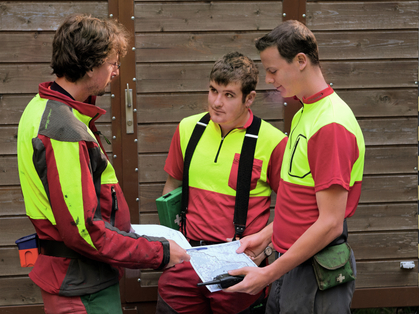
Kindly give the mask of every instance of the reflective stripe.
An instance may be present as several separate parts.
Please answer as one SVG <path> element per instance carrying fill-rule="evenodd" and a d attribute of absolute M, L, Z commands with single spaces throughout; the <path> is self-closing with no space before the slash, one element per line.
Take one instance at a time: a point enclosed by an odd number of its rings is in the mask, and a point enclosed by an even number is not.
<path fill-rule="evenodd" d="M 247 137 L 256 138 L 257 140 L 258 136 L 259 135 L 248 134 L 244 135 Z"/>

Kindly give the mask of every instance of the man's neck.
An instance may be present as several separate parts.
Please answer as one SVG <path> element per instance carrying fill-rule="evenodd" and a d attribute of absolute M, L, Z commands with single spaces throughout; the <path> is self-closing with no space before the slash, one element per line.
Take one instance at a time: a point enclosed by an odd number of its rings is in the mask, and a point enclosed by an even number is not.
<path fill-rule="evenodd" d="M 324 78 L 320 68 L 316 66 L 317 67 L 311 67 L 305 71 L 307 71 L 305 74 L 301 86 L 303 87 L 300 94 L 296 95 L 301 101 L 304 98 L 308 98 L 329 87 Z"/>
<path fill-rule="evenodd" d="M 62 78 L 56 78 L 55 82 L 59 85 L 77 101 L 83 102 L 85 100 L 89 97 L 88 93 L 85 92 L 84 89 L 80 83 L 80 81 L 74 83 L 69 81 L 64 77 L 60 77 Z"/>

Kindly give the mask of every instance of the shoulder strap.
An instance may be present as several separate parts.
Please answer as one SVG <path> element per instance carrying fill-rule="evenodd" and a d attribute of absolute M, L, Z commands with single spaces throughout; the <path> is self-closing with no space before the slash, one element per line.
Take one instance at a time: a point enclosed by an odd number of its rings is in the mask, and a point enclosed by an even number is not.
<path fill-rule="evenodd" d="M 235 233 L 234 238 L 242 236 L 246 227 L 247 214 L 248 210 L 250 189 L 254 155 L 256 144 L 261 123 L 261 119 L 253 115 L 253 120 L 246 132 L 242 147 L 238 170 L 237 181 L 236 196 L 234 217 Z"/>
<path fill-rule="evenodd" d="M 181 232 L 186 236 L 186 215 L 188 206 L 189 194 L 189 169 L 192 157 L 195 149 L 198 143 L 210 120 L 210 114 L 208 113 L 197 122 L 187 146 L 186 152 L 185 153 L 183 175 L 182 189 L 181 222 Z"/>

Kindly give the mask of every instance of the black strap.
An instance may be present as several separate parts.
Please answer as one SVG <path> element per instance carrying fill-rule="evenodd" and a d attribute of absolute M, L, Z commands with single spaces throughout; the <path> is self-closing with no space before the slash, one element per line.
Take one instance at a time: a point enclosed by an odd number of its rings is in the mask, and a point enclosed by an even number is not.
<path fill-rule="evenodd" d="M 47 240 L 39 239 L 40 254 L 57 257 L 72 258 L 80 258 L 83 256 L 82 255 L 71 249 L 64 244 L 64 242 L 51 240 Z"/>
<path fill-rule="evenodd" d="M 345 217 L 343 224 L 343 229 L 342 234 L 335 239 L 328 245 L 326 246 L 328 247 L 338 245 L 347 242 L 348 235 L 348 231 L 346 218 Z"/>
<path fill-rule="evenodd" d="M 181 218 L 181 232 L 186 236 L 186 214 L 188 209 L 189 193 L 189 169 L 192 157 L 195 149 L 198 143 L 210 120 L 210 114 L 208 113 L 197 122 L 190 139 L 185 153 L 183 174 L 182 189 L 182 195 Z"/>
<path fill-rule="evenodd" d="M 244 139 L 240 156 L 238 171 L 236 193 L 235 209 L 234 216 L 235 234 L 234 238 L 242 236 L 246 227 L 247 214 L 249 205 L 249 198 L 253 165 L 255 148 L 261 123 L 261 119 L 255 116 L 254 115 L 252 123 L 247 130 Z"/>
<path fill-rule="evenodd" d="M 253 120 L 246 132 L 242 147 L 238 171 L 234 219 L 235 229 L 235 234 L 234 238 L 241 237 L 245 229 L 249 202 L 249 197 L 254 155 L 256 144 L 261 123 L 261 119 L 253 115 Z M 182 190 L 181 224 L 181 232 L 186 236 L 186 216 L 189 198 L 189 169 L 193 153 L 204 131 L 210 120 L 210 116 L 207 112 L 196 125 L 188 144 L 185 154 L 183 175 Z"/>

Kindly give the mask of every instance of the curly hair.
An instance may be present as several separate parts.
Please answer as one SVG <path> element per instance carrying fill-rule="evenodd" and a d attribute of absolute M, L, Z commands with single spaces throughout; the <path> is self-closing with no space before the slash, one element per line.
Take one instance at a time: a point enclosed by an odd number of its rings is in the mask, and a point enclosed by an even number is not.
<path fill-rule="evenodd" d="M 259 72 L 255 63 L 248 57 L 238 52 L 232 52 L 227 54 L 226 54 L 217 61 L 214 64 L 210 74 L 210 81 L 214 81 L 218 84 L 226 86 L 230 83 L 235 82 L 241 83 L 241 89 L 243 96 L 243 103 L 250 92 L 255 90 L 258 82 L 258 76 Z"/>
<path fill-rule="evenodd" d="M 267 47 L 276 46 L 281 56 L 289 63 L 291 63 L 295 56 L 299 53 L 303 53 L 307 55 L 310 60 L 312 65 L 319 65 L 319 58 L 317 41 L 313 33 L 301 22 L 294 20 L 288 20 L 279 25 L 270 32 L 261 38 L 257 40 L 255 45 L 259 52 L 264 51 Z"/>
<path fill-rule="evenodd" d="M 102 20 L 86 14 L 74 14 L 67 17 L 55 33 L 53 44 L 52 60 L 50 65 L 54 74 L 58 77 L 64 77 L 71 82 L 75 82 L 82 78 L 86 73 L 94 68 L 103 64 L 110 55 L 117 54 L 122 58 L 126 54 L 129 41 L 129 33 L 123 25 L 114 20 Z"/>

